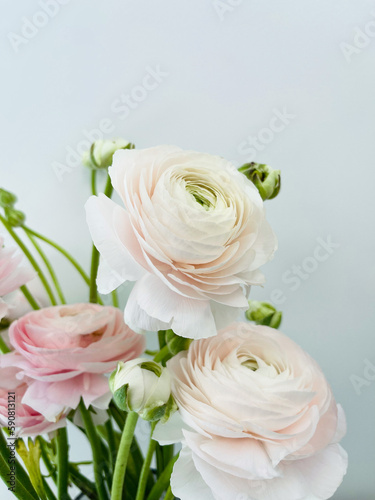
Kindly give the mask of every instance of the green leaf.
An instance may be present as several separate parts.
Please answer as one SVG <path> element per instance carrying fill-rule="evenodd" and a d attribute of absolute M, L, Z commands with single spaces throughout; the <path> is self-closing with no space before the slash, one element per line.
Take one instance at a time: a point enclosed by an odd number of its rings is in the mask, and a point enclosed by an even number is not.
<path fill-rule="evenodd" d="M 170 478 L 172 473 L 173 467 L 178 458 L 179 454 L 172 458 L 162 473 L 152 489 L 146 500 L 159 500 L 163 492 L 167 490 L 169 486 L 170 482 Z"/>

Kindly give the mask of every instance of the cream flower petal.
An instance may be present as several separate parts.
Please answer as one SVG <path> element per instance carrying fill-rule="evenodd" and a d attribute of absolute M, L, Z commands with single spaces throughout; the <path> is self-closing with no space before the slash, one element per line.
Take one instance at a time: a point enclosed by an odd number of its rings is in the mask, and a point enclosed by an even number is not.
<path fill-rule="evenodd" d="M 171 328 L 178 335 L 191 338 L 195 336 L 199 338 L 213 336 L 217 333 L 215 322 L 211 310 L 209 301 L 189 299 L 174 292 L 164 285 L 156 276 L 151 275 L 147 275 L 136 283 L 129 297 L 125 310 L 125 321 L 130 327 L 136 331 L 145 330 L 158 330 Z"/>

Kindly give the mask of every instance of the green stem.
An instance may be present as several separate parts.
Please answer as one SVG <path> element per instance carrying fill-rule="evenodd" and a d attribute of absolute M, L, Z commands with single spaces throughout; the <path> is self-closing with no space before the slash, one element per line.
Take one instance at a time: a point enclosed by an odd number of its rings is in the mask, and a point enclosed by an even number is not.
<path fill-rule="evenodd" d="M 130 412 L 127 417 L 124 429 L 122 435 L 118 452 L 113 479 L 111 496 L 111 500 L 121 500 L 123 497 L 123 487 L 127 463 L 135 429 L 138 418 L 138 414 L 134 412 Z"/>
<path fill-rule="evenodd" d="M 41 456 L 44 464 L 50 477 L 52 478 L 55 484 L 57 484 L 57 479 L 56 468 L 52 464 L 50 460 L 48 452 L 46 448 L 47 444 L 43 437 L 39 436 L 36 438 L 38 441 L 40 446 L 41 452 Z"/>
<path fill-rule="evenodd" d="M 159 332 L 158 330 L 158 335 L 159 347 L 160 349 L 164 347 L 166 344 L 165 335 L 166 337 L 166 331 L 164 330 L 160 330 Z"/>
<path fill-rule="evenodd" d="M 113 187 L 111 181 L 111 179 L 109 175 L 107 175 L 106 186 L 105 184 L 104 194 L 109 198 L 111 198 L 113 191 Z"/>
<path fill-rule="evenodd" d="M 1 335 L 1 330 L 0 333 L 0 351 L 3 355 L 4 354 L 11 352 L 11 350 L 7 345 Z"/>
<path fill-rule="evenodd" d="M 55 495 L 50 487 L 48 483 L 44 477 L 42 477 L 43 487 L 43 488 L 48 500 L 57 500 L 56 496 Z"/>
<path fill-rule="evenodd" d="M 95 490 L 95 485 L 90 481 L 82 474 L 79 472 L 78 467 L 74 466 L 73 464 L 69 464 L 69 471 L 72 482 L 91 500 L 97 500 L 98 496 Z"/>
<path fill-rule="evenodd" d="M 119 307 L 119 303 L 118 299 L 117 292 L 115 289 L 111 294 L 112 296 L 112 300 L 113 306 L 117 308 Z"/>
<path fill-rule="evenodd" d="M 173 500 L 175 498 L 172 492 L 171 487 L 170 485 L 169 487 L 164 498 L 164 500 Z"/>
<path fill-rule="evenodd" d="M 58 500 L 65 500 L 69 498 L 68 491 L 68 452 L 69 448 L 68 443 L 67 428 L 61 428 L 57 430 L 56 442 L 57 448 L 57 462 L 58 466 L 57 471 L 57 480 Z"/>
<path fill-rule="evenodd" d="M 36 310 L 40 309 L 39 305 L 38 304 L 27 287 L 28 286 L 24 285 L 19 288 L 33 309 Z"/>
<path fill-rule="evenodd" d="M 90 284 L 90 288 L 89 301 L 92 303 L 97 303 L 98 299 L 98 297 L 96 281 L 98 271 L 99 259 L 100 255 L 98 251 L 94 245 L 93 244 L 92 250 L 91 265 Z"/>
<path fill-rule="evenodd" d="M 25 255 L 34 269 L 38 274 L 41 281 L 51 301 L 52 305 L 56 305 L 57 303 L 55 299 L 51 288 L 48 282 L 39 265 L 27 247 L 2 215 L 0 215 L 0 220 L 3 224 L 9 233 L 18 245 Z"/>
<path fill-rule="evenodd" d="M 81 276 L 88 286 L 90 284 L 90 280 L 88 276 L 78 262 L 62 247 L 48 238 L 27 227 L 24 226 L 22 227 L 32 235 L 48 244 L 54 248 L 60 253 L 71 263 Z"/>
<path fill-rule="evenodd" d="M 116 459 L 117 450 L 115 436 L 113 428 L 111 419 L 108 419 L 105 424 L 109 453 L 109 458 L 111 473 L 113 473 Z"/>
<path fill-rule="evenodd" d="M 92 170 L 91 175 L 91 188 L 92 194 L 96 196 L 97 195 L 96 182 L 96 170 Z"/>
<path fill-rule="evenodd" d="M 100 254 L 93 244 L 91 260 L 90 285 L 90 292 L 89 299 L 91 303 L 98 303 L 98 295 L 96 281 L 98 270 Z M 104 191 L 104 195 L 110 198 L 113 191 L 113 187 L 109 175 L 107 175 L 107 179 Z M 93 169 L 91 178 L 92 182 L 92 191 L 93 195 L 96 195 L 96 171 Z"/>
<path fill-rule="evenodd" d="M 155 363 L 156 362 L 160 362 L 163 361 L 166 356 L 169 355 L 170 355 L 170 353 L 168 345 L 165 345 L 156 355 L 154 358 Z"/>
<path fill-rule="evenodd" d="M 151 462 L 154 454 L 157 442 L 152 439 L 152 433 L 155 427 L 154 421 L 151 425 L 151 437 L 149 446 L 142 468 L 138 484 L 138 488 L 136 498 L 136 500 L 144 500 L 144 496 L 147 484 Z"/>
<path fill-rule="evenodd" d="M 26 234 L 35 248 L 38 253 L 43 261 L 46 267 L 55 286 L 57 293 L 62 304 L 66 303 L 61 287 L 55 272 L 51 264 L 46 255 L 37 242 L 33 235 L 25 228 L 23 228 Z"/>
<path fill-rule="evenodd" d="M 93 461 L 94 473 L 97 491 L 100 500 L 107 500 L 108 497 L 104 482 L 103 474 L 104 470 L 104 464 L 102 459 L 101 446 L 101 442 L 93 422 L 90 412 L 86 407 L 82 399 L 81 400 L 79 406 L 86 431 L 92 450 L 93 457 Z"/>

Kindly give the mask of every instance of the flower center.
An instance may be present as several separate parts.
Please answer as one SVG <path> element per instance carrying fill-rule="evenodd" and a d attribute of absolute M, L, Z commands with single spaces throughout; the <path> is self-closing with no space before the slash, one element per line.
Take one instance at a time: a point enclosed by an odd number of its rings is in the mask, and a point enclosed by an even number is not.
<path fill-rule="evenodd" d="M 259 369 L 259 366 L 257 361 L 253 358 L 249 358 L 241 363 L 241 365 L 246 367 L 253 371 L 255 371 Z"/>
<path fill-rule="evenodd" d="M 207 210 L 214 208 L 216 204 L 217 198 L 215 191 L 207 186 L 200 184 L 190 182 L 186 182 L 186 190 L 194 197 L 195 201 Z"/>

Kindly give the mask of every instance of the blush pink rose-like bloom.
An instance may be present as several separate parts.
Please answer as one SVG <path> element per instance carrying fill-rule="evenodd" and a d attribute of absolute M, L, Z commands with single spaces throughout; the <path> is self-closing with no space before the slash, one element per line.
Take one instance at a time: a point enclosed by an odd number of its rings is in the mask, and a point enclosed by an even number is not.
<path fill-rule="evenodd" d="M 4 368 L 0 370 L 0 427 L 8 428 L 9 423 L 14 423 L 17 437 L 34 436 L 51 432 L 59 428 L 66 426 L 66 414 L 62 414 L 56 422 L 49 422 L 43 415 L 21 402 L 27 389 L 27 384 L 19 381 L 16 377 L 18 369 Z"/>
<path fill-rule="evenodd" d="M 183 500 L 324 500 L 332 497 L 342 480 L 347 468 L 347 454 L 338 443 L 346 431 L 344 412 L 336 403 L 330 387 L 317 363 L 288 337 L 269 327 L 237 323 L 222 331 L 215 338 L 193 341 L 188 351 L 181 352 L 166 364 L 172 375 L 172 393 L 180 409 L 166 424 L 156 426 L 154 438 L 162 443 L 182 441 L 183 447 L 172 474 L 171 483 L 174 495 Z"/>
<path fill-rule="evenodd" d="M 6 316 L 9 309 L 5 301 L 1 298 L 24 285 L 34 277 L 35 277 L 35 272 L 27 268 L 20 265 L 23 258 L 21 254 L 16 254 L 16 250 L 13 248 L 8 248 L 4 247 L 4 239 L 0 234 L 0 319 Z"/>
<path fill-rule="evenodd" d="M 100 409 L 107 408 L 111 395 L 109 388 L 108 379 L 105 375 L 111 372 L 116 368 L 118 361 L 125 361 L 138 357 L 145 350 L 145 340 L 143 336 L 135 333 L 124 323 L 121 311 L 112 307 L 86 303 L 72 305 L 54 306 L 31 312 L 11 324 L 9 331 L 9 339 L 14 351 L 0 356 L 0 367 L 16 367 L 19 371 L 16 377 L 28 384 L 21 402 L 29 406 L 46 417 L 49 421 L 56 421 L 68 408 L 77 409 L 81 396 L 87 408 L 90 404 Z"/>
<path fill-rule="evenodd" d="M 263 202 L 255 186 L 229 162 L 219 157 L 185 150 L 172 146 L 160 146 L 142 150 L 120 150 L 115 153 L 109 172 L 113 187 L 123 202 L 124 208 L 103 195 L 91 197 L 86 204 L 87 221 L 94 243 L 101 255 L 97 284 L 100 293 L 109 293 L 126 281 L 135 282 L 125 309 L 125 322 L 135 331 L 171 329 L 180 336 L 194 338 L 214 336 L 218 330 L 234 321 L 241 310 L 248 309 L 247 297 L 250 286 L 262 284 L 264 279 L 258 268 L 271 259 L 277 247 L 276 239 L 266 219 Z"/>

